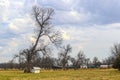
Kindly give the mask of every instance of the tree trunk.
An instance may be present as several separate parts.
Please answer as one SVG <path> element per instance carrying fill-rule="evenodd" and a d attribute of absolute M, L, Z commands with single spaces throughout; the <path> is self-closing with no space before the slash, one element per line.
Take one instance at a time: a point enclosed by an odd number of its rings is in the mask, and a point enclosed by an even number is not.
<path fill-rule="evenodd" d="M 24 71 L 24 73 L 30 73 L 32 68 L 32 60 L 31 62 L 32 58 L 32 53 L 30 52 L 28 52 L 27 58 L 26 67 Z"/>
<path fill-rule="evenodd" d="M 32 68 L 31 62 L 30 64 L 29 62 L 26 66 L 25 70 L 24 68 L 24 73 L 30 73 Z"/>

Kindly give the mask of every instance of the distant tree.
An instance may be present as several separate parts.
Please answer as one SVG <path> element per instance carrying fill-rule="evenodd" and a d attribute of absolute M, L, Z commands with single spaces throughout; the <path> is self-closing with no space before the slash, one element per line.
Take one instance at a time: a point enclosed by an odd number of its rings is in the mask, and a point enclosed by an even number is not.
<path fill-rule="evenodd" d="M 77 58 L 71 58 L 72 65 L 74 66 L 74 69 L 76 69 L 80 68 L 81 65 L 86 64 L 86 66 L 89 61 L 85 56 L 84 52 L 83 51 L 79 51 L 76 57 Z"/>
<path fill-rule="evenodd" d="M 113 56 L 110 56 L 108 57 L 104 59 L 103 58 L 102 64 L 106 64 L 109 65 L 113 64 L 114 59 Z"/>
<path fill-rule="evenodd" d="M 50 57 L 43 57 L 41 61 L 40 62 L 42 68 L 47 69 L 52 69 L 52 67 L 54 64 L 54 58 Z"/>
<path fill-rule="evenodd" d="M 46 53 L 46 54 L 41 56 L 41 57 L 36 58 L 34 62 L 34 66 L 38 66 L 45 69 L 51 69 L 55 62 L 53 57 L 48 53 Z"/>
<path fill-rule="evenodd" d="M 93 63 L 96 69 L 97 68 L 99 67 L 101 63 L 98 58 L 99 57 L 94 57 L 93 59 Z"/>
<path fill-rule="evenodd" d="M 85 55 L 83 51 L 79 51 L 79 52 L 77 56 L 77 61 L 76 65 L 78 66 L 82 66 L 80 65 L 85 64 L 85 59 L 86 59 Z"/>
<path fill-rule="evenodd" d="M 85 61 L 85 63 L 88 67 L 90 63 L 90 58 L 86 58 Z"/>
<path fill-rule="evenodd" d="M 120 70 L 120 44 L 114 44 L 114 45 L 111 49 L 111 51 L 113 59 L 113 67 L 119 70 Z"/>
<path fill-rule="evenodd" d="M 62 47 L 62 50 L 59 54 L 60 65 L 63 67 L 64 70 L 67 65 L 68 63 L 69 58 L 70 60 L 70 55 L 69 54 L 72 50 L 72 48 L 69 43 L 67 46 Z"/>
<path fill-rule="evenodd" d="M 77 67 L 77 63 L 76 65 L 77 61 L 75 58 L 71 57 L 70 59 L 73 67 L 74 67 L 75 70 Z"/>
<path fill-rule="evenodd" d="M 36 33 L 35 40 L 32 44 L 28 49 L 24 49 L 21 51 L 20 52 L 18 56 L 20 56 L 20 61 L 21 59 L 24 60 L 25 66 L 25 71 L 23 72 L 28 73 L 30 73 L 33 66 L 34 61 L 37 55 L 42 53 L 43 54 L 49 53 L 51 47 L 48 46 L 52 43 L 56 45 L 54 46 L 58 46 L 60 45 L 62 40 L 61 37 L 60 32 L 53 29 L 53 26 L 51 24 L 51 20 L 54 13 L 54 10 L 50 8 L 41 8 L 37 6 L 34 6 L 33 9 L 33 17 L 35 20 L 36 26 L 35 26 L 36 28 L 35 35 Z M 45 42 L 46 40 L 46 44 Z"/>

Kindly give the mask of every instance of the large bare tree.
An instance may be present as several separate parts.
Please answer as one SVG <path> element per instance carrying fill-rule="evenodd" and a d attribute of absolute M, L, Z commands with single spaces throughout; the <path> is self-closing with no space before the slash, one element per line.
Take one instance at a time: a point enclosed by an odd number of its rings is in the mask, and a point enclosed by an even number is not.
<path fill-rule="evenodd" d="M 60 45 L 62 40 L 61 37 L 60 32 L 55 30 L 51 24 L 51 20 L 54 13 L 54 10 L 51 8 L 43 8 L 36 6 L 34 6 L 33 9 L 33 14 L 32 14 L 35 21 L 36 26 L 35 27 L 35 31 L 36 37 L 35 35 L 35 40 L 29 48 L 27 49 L 22 50 L 19 54 L 20 57 L 23 61 L 24 59 L 24 61 L 26 65 L 25 65 L 26 67 L 24 72 L 28 73 L 30 72 L 32 67 L 33 67 L 33 64 L 32 64 L 35 58 L 36 58 L 36 54 L 38 56 L 39 53 L 43 53 L 44 56 L 46 53 L 50 53 L 50 49 L 49 44 L 50 46 L 52 42 L 55 46 L 59 46 Z"/>

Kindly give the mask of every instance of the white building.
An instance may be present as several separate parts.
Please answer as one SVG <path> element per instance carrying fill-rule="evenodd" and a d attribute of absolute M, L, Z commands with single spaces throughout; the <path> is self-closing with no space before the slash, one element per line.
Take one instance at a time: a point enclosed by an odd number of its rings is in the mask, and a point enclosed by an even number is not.
<path fill-rule="evenodd" d="M 33 73 L 40 73 L 41 68 L 37 67 L 32 67 L 34 68 L 30 71 Z"/>
<path fill-rule="evenodd" d="M 109 65 L 100 65 L 100 68 L 109 68 Z"/>
<path fill-rule="evenodd" d="M 81 68 L 88 68 L 87 65 L 84 64 L 79 67 Z"/>
<path fill-rule="evenodd" d="M 100 68 L 112 68 L 113 64 L 108 64 L 110 65 L 100 65 Z"/>

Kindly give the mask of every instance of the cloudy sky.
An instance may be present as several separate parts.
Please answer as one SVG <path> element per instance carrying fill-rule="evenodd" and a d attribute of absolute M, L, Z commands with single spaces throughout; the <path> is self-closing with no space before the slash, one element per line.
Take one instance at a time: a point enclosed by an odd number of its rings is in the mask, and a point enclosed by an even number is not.
<path fill-rule="evenodd" d="M 55 10 L 55 14 L 52 22 L 54 26 L 59 28 L 61 30 L 63 39 L 64 39 L 64 43 L 70 43 L 73 48 L 71 55 L 75 56 L 79 50 L 83 50 L 86 56 L 92 59 L 95 55 L 96 56 L 101 60 L 110 55 L 110 51 L 111 45 L 112 47 L 114 43 L 119 43 L 120 41 L 120 36 L 119 38 L 120 32 L 120 0 L 0 0 L 0 63 L 2 62 L 6 62 L 12 58 L 12 56 L 20 50 L 24 48 L 28 47 L 29 42 L 34 41 L 32 33 L 34 32 L 34 24 L 31 17 L 31 10 L 32 6 L 36 4 L 42 7 L 49 7 L 54 9 Z"/>

